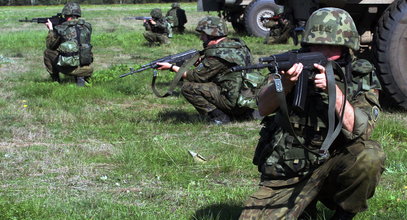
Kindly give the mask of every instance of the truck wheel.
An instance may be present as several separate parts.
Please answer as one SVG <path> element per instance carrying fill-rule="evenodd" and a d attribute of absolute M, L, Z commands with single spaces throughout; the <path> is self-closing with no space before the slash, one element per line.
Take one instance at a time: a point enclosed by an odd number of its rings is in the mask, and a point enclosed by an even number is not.
<path fill-rule="evenodd" d="M 267 21 L 261 21 L 262 16 L 263 17 L 272 17 L 280 6 L 276 5 L 274 1 L 275 0 L 255 0 L 248 5 L 245 10 L 244 22 L 246 29 L 247 32 L 251 35 L 261 37 L 266 37 L 269 32 L 269 28 L 265 28 L 263 24 Z"/>
<path fill-rule="evenodd" d="M 407 109 L 407 72 L 405 72 L 407 69 L 407 0 L 397 0 L 386 9 L 379 21 L 374 36 L 374 53 L 376 60 L 376 64 L 382 84 L 386 93 L 396 104 L 405 109 Z"/>

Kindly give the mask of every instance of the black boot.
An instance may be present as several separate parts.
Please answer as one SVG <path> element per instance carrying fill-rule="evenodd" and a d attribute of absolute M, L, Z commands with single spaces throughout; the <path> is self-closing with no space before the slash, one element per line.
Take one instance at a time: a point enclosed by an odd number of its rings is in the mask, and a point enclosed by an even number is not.
<path fill-rule="evenodd" d="M 335 213 L 331 218 L 330 220 L 352 220 L 355 215 L 357 214 L 355 213 L 348 212 L 339 207 L 338 207 L 335 212 Z"/>
<path fill-rule="evenodd" d="M 230 123 L 230 117 L 226 114 L 220 110 L 218 109 L 216 109 L 208 113 L 208 115 L 212 123 L 219 125 Z"/>
<path fill-rule="evenodd" d="M 60 82 L 60 80 L 59 73 L 53 73 L 51 74 L 50 75 L 52 80 L 56 82 Z"/>
<path fill-rule="evenodd" d="M 76 82 L 77 86 L 83 87 L 85 84 L 85 78 L 83 77 L 76 77 Z"/>

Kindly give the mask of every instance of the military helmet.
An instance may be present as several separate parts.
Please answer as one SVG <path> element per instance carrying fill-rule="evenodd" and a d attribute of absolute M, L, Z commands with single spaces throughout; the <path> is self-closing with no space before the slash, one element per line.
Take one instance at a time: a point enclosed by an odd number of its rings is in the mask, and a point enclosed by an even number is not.
<path fill-rule="evenodd" d="M 155 9 L 152 9 L 150 13 L 151 17 L 157 19 L 161 19 L 163 17 L 161 9 L 157 8 L 153 8 Z"/>
<path fill-rule="evenodd" d="M 179 8 L 180 6 L 181 5 L 177 2 L 173 2 L 175 3 L 172 3 L 171 7 L 174 8 Z"/>
<path fill-rule="evenodd" d="M 68 4 L 67 2 L 62 10 L 62 15 L 67 16 L 72 16 L 72 15 L 80 17 L 81 15 L 81 9 L 79 4 L 78 3 L 68 2 Z"/>
<path fill-rule="evenodd" d="M 202 32 L 210 36 L 221 37 L 225 36 L 229 33 L 228 32 L 227 26 L 224 20 L 219 17 L 212 16 L 208 16 L 199 21 L 197 26 L 195 30 L 198 32 Z"/>
<path fill-rule="evenodd" d="M 321 8 L 314 12 L 309 18 L 306 25 L 302 41 L 302 45 L 311 44 L 340 45 L 345 46 L 354 50 L 358 50 L 360 43 L 359 35 L 354 22 L 352 18 L 349 13 L 342 9 L 336 8 Z"/>
<path fill-rule="evenodd" d="M 283 14 L 284 12 L 284 8 L 283 7 L 279 7 L 274 11 L 275 15 Z"/>

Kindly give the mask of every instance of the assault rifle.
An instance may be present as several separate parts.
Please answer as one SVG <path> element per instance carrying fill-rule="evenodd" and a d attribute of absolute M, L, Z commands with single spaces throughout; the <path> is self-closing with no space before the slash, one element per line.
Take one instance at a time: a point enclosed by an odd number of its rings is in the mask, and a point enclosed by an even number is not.
<path fill-rule="evenodd" d="M 152 61 L 149 63 L 143 65 L 138 69 L 136 70 L 132 68 L 130 68 L 130 72 L 122 75 L 120 75 L 120 78 L 136 73 L 144 71 L 148 69 L 155 69 L 159 67 L 160 66 L 156 64 L 159 62 L 166 62 L 174 64 L 178 65 L 176 66 L 181 66 L 185 61 L 195 56 L 195 55 L 201 51 L 199 51 L 195 49 L 192 49 L 187 51 L 157 59 Z"/>
<path fill-rule="evenodd" d="M 134 20 L 132 19 L 137 20 L 150 20 L 153 18 L 151 17 L 137 16 L 133 17 L 127 17 L 123 19 L 126 20 Z"/>
<path fill-rule="evenodd" d="M 23 20 L 19 20 L 19 22 L 31 22 L 42 23 L 46 23 L 48 19 L 50 20 L 53 25 L 54 26 L 58 25 L 66 21 L 65 18 L 63 18 L 61 13 L 57 13 L 56 15 L 49 17 L 41 17 L 29 19 L 27 17 Z"/>
<path fill-rule="evenodd" d="M 305 52 L 291 51 L 289 52 L 272 55 L 268 57 L 263 57 L 259 58 L 259 64 L 250 65 L 246 66 L 236 66 L 231 68 L 232 72 L 245 70 L 256 69 L 268 68 L 270 72 L 277 72 L 280 70 L 287 70 L 292 67 L 296 63 L 301 63 L 304 65 L 303 70 L 297 82 L 295 87 L 294 94 L 293 107 L 299 109 L 303 111 L 305 108 L 306 99 L 308 94 L 308 85 L 310 80 L 314 79 L 314 74 L 315 68 L 313 64 L 316 63 L 325 66 L 328 62 L 327 58 L 323 54 L 319 52 Z"/>

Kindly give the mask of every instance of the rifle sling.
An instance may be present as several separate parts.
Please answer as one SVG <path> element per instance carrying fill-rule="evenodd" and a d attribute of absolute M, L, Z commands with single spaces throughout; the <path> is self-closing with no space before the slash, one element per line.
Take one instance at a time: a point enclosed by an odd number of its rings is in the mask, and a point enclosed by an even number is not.
<path fill-rule="evenodd" d="M 79 61 L 81 61 L 81 56 L 80 52 L 82 48 L 82 45 L 80 39 L 81 32 L 79 27 L 77 26 L 79 25 L 75 25 L 76 35 L 76 37 L 78 45 L 78 51 Z M 81 66 L 82 66 L 81 62 L 80 65 Z"/>
<path fill-rule="evenodd" d="M 327 135 L 318 153 L 318 154 L 304 145 L 303 141 L 300 141 L 299 137 L 296 134 L 289 119 L 289 117 L 286 99 L 284 89 L 276 89 L 277 98 L 280 104 L 280 110 L 282 113 L 283 118 L 280 119 L 280 122 L 284 130 L 288 131 L 300 145 L 311 153 L 316 154 L 321 157 L 322 160 L 329 158 L 329 148 L 338 135 L 342 127 L 343 112 L 337 126 L 334 131 L 335 119 L 335 114 L 336 92 L 336 87 L 333 69 L 331 60 L 326 66 L 327 83 L 329 100 L 328 98 L 328 130 Z M 346 92 L 344 102 L 346 104 Z M 344 103 L 342 109 L 342 113 L 344 109 Z"/>
<path fill-rule="evenodd" d="M 328 151 L 333 142 L 339 134 L 342 128 L 343 124 L 344 111 L 346 103 L 347 91 L 347 87 L 346 78 L 344 78 L 345 82 L 344 96 L 340 118 L 336 127 L 335 130 L 333 129 L 335 121 L 335 116 L 336 94 L 336 87 L 334 75 L 333 71 L 332 62 L 328 62 L 326 69 L 328 85 L 328 94 L 329 98 L 328 105 L 328 120 L 329 126 L 327 136 L 322 144 L 320 150 L 320 154 L 324 155 L 329 156 L 329 152 Z M 338 68 L 344 77 L 346 77 L 341 68 Z"/>
<path fill-rule="evenodd" d="M 184 72 L 188 70 L 199 58 L 200 57 L 200 53 L 196 53 L 192 58 L 188 60 L 182 65 L 172 81 L 169 88 L 165 94 L 161 95 L 157 89 L 156 88 L 155 84 L 157 76 L 158 75 L 156 70 L 154 70 L 152 81 L 152 89 L 154 94 L 158 97 L 163 98 L 172 95 L 173 90 L 174 90 L 181 78 Z"/>
<path fill-rule="evenodd" d="M 279 114 L 277 114 L 277 122 L 282 126 L 284 130 L 288 131 L 292 137 L 294 137 L 295 141 L 298 143 L 305 149 L 311 153 L 318 155 L 318 154 L 304 145 L 303 143 L 296 134 L 289 119 L 288 109 L 287 104 L 286 97 L 284 89 L 282 85 L 281 78 L 279 79 L 275 79 L 276 89 L 276 93 L 278 101 L 280 104 L 280 110 L 282 114 L 282 117 L 279 117 Z"/>

